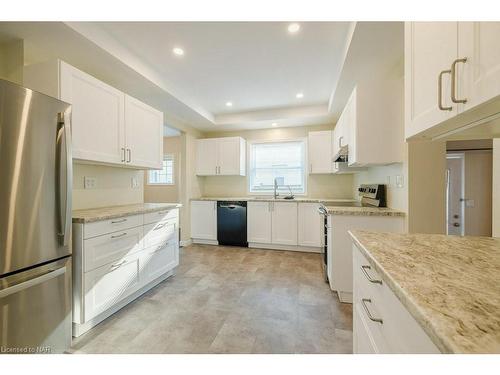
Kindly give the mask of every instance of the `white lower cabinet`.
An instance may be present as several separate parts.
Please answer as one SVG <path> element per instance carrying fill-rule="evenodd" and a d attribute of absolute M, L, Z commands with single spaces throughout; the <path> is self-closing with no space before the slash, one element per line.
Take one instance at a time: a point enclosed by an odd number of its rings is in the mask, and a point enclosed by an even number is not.
<path fill-rule="evenodd" d="M 301 246 L 322 247 L 322 238 L 324 235 L 324 227 L 323 216 L 320 215 L 318 211 L 320 204 L 316 203 L 298 203 L 298 245 Z"/>
<path fill-rule="evenodd" d="M 279 245 L 297 245 L 297 229 L 298 225 L 297 220 L 297 203 L 293 202 L 272 202 L 272 243 Z"/>
<path fill-rule="evenodd" d="M 352 245 L 354 290 L 353 317 L 353 352 L 357 354 L 379 353 L 383 354 L 400 353 L 414 354 L 433 353 L 439 353 L 440 351 L 418 323 L 403 305 L 356 245 Z"/>
<path fill-rule="evenodd" d="M 204 242 L 216 244 L 217 238 L 217 201 L 191 201 L 191 236 L 194 242 Z"/>
<path fill-rule="evenodd" d="M 272 223 L 271 202 L 248 202 L 247 207 L 247 239 L 249 243 L 253 243 L 272 244 Z"/>
<path fill-rule="evenodd" d="M 81 335 L 132 300 L 172 274 L 173 270 L 179 263 L 179 244 L 178 229 L 179 211 L 177 207 L 168 210 L 113 219 L 106 221 L 84 224 L 73 224 L 73 231 L 73 336 Z M 92 233 L 95 237 L 85 238 L 85 233 Z M 120 230 L 106 233 L 106 230 L 116 230 L 118 224 Z"/>

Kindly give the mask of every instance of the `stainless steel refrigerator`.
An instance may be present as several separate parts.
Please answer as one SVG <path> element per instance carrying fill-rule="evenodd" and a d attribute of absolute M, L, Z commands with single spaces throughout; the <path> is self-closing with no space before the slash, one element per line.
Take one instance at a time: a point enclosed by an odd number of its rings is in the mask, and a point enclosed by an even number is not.
<path fill-rule="evenodd" d="M 71 129 L 70 125 L 71 109 L 69 104 L 0 79 L 0 353 L 59 353 L 69 348 L 71 341 L 71 200 L 72 180 Z"/>

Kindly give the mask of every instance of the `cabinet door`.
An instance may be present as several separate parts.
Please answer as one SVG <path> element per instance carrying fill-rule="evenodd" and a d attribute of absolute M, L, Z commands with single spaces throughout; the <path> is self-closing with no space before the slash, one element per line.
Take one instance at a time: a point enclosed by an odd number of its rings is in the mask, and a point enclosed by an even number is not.
<path fill-rule="evenodd" d="M 297 245 L 297 203 L 293 202 L 272 202 L 272 244 L 291 245 Z"/>
<path fill-rule="evenodd" d="M 137 290 L 140 286 L 140 278 L 139 255 L 137 254 L 132 256 L 123 258 L 122 260 L 106 265 L 84 274 L 85 310 L 85 321 L 89 320 L 108 309 Z"/>
<path fill-rule="evenodd" d="M 332 173 L 332 139 L 333 131 L 318 131 L 316 132 L 309 132 L 308 137 L 308 151 L 309 173 L 312 174 L 318 173 L 319 174 Z"/>
<path fill-rule="evenodd" d="M 155 109 L 130 96 L 125 96 L 125 142 L 127 150 L 126 163 L 132 166 L 150 168 L 161 169 L 163 165 L 163 114 Z"/>
<path fill-rule="evenodd" d="M 241 175 L 241 169 L 242 155 L 245 151 L 241 149 L 240 137 L 229 137 L 225 138 L 218 138 L 218 151 L 217 155 L 218 175 Z"/>
<path fill-rule="evenodd" d="M 218 142 L 216 138 L 212 139 L 198 139 L 196 143 L 197 151 L 196 149 L 197 157 L 197 161 L 196 174 L 208 176 L 217 174 L 217 148 Z"/>
<path fill-rule="evenodd" d="M 191 237 L 195 239 L 213 240 L 217 240 L 217 201 L 191 201 Z"/>
<path fill-rule="evenodd" d="M 298 246 L 321 247 L 322 243 L 322 236 L 324 236 L 324 221 L 323 216 L 320 215 L 318 211 L 320 205 L 316 203 L 298 203 Z"/>
<path fill-rule="evenodd" d="M 154 280 L 168 272 L 174 268 L 179 264 L 179 247 L 177 241 L 172 241 L 166 244 L 154 246 L 145 250 L 141 256 L 140 260 L 141 276 L 141 284 L 144 285 Z"/>
<path fill-rule="evenodd" d="M 467 110 L 500 95 L 500 49 L 499 45 L 500 27 L 500 22 L 460 22 L 458 32 L 458 59 L 467 58 L 466 62 L 461 62 L 456 64 L 457 90 L 457 99 L 467 99 L 467 103 L 463 104 L 462 110 Z"/>
<path fill-rule="evenodd" d="M 82 160 L 122 164 L 124 160 L 124 94 L 118 90 L 75 68 L 61 61 L 60 66 L 60 99 L 72 104 L 72 130 L 73 158 Z"/>
<path fill-rule="evenodd" d="M 267 202 L 248 202 L 247 207 L 247 242 L 271 244 L 272 240 L 271 232 L 272 234 L 271 205 L 273 203 Z"/>
<path fill-rule="evenodd" d="M 451 107 L 451 110 L 443 110 L 438 107 L 438 80 L 441 72 L 450 70 L 452 62 L 457 58 L 457 33 L 458 24 L 454 22 L 406 22 L 405 27 L 405 132 L 407 138 L 425 130 L 456 115 L 458 111 L 458 106 L 451 102 L 451 73 L 443 73 L 442 78 L 442 89 L 440 93 L 443 107 Z"/>
<path fill-rule="evenodd" d="M 343 127 L 342 125 L 344 121 L 344 113 L 343 111 L 337 122 L 333 131 L 332 138 L 332 154 L 333 156 L 337 154 L 338 153 L 340 149 L 341 139 L 343 131 Z"/>

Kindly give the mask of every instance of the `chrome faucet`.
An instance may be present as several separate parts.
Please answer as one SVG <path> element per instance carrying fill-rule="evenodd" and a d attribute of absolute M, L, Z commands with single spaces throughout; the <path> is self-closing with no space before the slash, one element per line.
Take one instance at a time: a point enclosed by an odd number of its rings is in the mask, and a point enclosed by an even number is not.
<path fill-rule="evenodd" d="M 278 184 L 277 179 L 276 177 L 274 180 L 274 199 L 277 199 L 279 195 L 279 193 L 277 193 Z"/>

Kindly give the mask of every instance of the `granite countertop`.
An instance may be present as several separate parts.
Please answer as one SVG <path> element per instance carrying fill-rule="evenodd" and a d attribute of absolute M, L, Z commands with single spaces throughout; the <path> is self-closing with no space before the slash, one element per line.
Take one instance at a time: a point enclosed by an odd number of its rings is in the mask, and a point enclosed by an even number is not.
<path fill-rule="evenodd" d="M 441 351 L 447 353 L 500 353 L 500 238 L 480 237 L 465 237 L 427 234 L 393 234 L 358 230 L 350 232 L 352 238 L 377 272 Z"/>
<path fill-rule="evenodd" d="M 73 223 L 87 223 L 111 219 L 126 216 L 146 213 L 160 211 L 166 209 L 177 208 L 183 206 L 179 203 L 144 203 L 140 204 L 136 204 L 115 206 L 78 210 L 74 210 L 72 213 Z"/>
<path fill-rule="evenodd" d="M 254 196 L 250 197 L 204 197 L 192 198 L 191 201 L 250 201 L 273 202 L 279 201 L 288 202 L 292 202 L 315 203 L 324 203 L 347 202 L 356 202 L 356 199 L 336 199 L 328 198 L 330 199 L 314 198 L 300 197 L 296 197 L 292 200 L 288 200 L 281 198 L 275 199 L 272 197 L 261 197 Z"/>
<path fill-rule="evenodd" d="M 403 217 L 405 216 L 405 212 L 383 207 L 361 207 L 337 206 L 328 204 L 326 207 L 328 214 L 335 215 L 340 215 L 363 216 L 382 216 Z"/>

